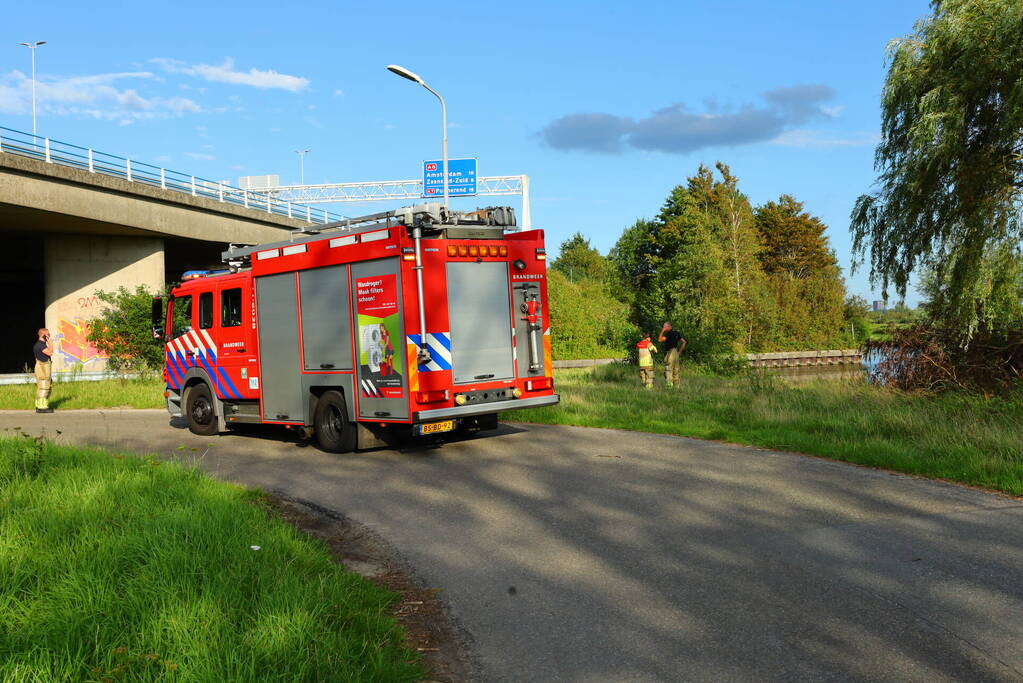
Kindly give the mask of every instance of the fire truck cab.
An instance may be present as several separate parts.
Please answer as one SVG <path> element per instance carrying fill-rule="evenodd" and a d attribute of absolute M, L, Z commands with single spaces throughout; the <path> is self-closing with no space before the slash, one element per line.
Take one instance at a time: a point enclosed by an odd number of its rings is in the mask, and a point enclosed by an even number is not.
<path fill-rule="evenodd" d="M 517 231 L 512 208 L 494 207 L 472 212 L 451 212 L 435 202 L 293 232 L 287 241 L 253 246 L 231 246 L 223 255 L 225 270 L 193 272 L 163 300 L 154 301 L 154 332 L 164 340 L 167 407 L 172 415 L 185 417 L 192 432 L 209 436 L 241 423 L 281 424 L 296 429 L 331 453 L 382 445 L 401 432 L 428 435 L 496 428 L 497 412 L 556 404 L 550 345 L 545 252 L 543 230 Z"/>

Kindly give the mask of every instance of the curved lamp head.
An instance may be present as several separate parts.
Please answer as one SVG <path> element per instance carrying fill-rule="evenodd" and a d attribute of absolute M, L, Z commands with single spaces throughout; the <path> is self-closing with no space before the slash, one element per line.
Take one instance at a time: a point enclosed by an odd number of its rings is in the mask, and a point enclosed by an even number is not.
<path fill-rule="evenodd" d="M 416 74 L 401 66 L 392 64 L 387 66 L 388 70 L 397 75 L 421 85 L 425 85 L 425 84 L 422 78 Z"/>
<path fill-rule="evenodd" d="M 36 47 L 40 45 L 46 44 L 46 41 L 37 41 L 33 43 L 27 43 L 23 42 L 19 43 L 19 45 L 29 47 Z"/>

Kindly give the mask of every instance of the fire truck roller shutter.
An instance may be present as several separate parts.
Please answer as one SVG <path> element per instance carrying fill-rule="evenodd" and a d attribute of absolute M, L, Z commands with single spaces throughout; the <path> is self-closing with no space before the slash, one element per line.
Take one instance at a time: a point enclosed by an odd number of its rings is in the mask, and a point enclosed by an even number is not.
<path fill-rule="evenodd" d="M 453 380 L 455 384 L 477 382 L 481 379 L 492 380 L 509 379 L 513 377 L 513 361 L 511 331 L 508 263 L 503 262 L 482 261 L 478 262 L 447 262 L 446 267 L 450 328 L 451 358 Z"/>
<path fill-rule="evenodd" d="M 305 403 L 302 391 L 299 355 L 295 273 L 288 273 L 265 276 L 256 279 L 260 366 L 264 420 L 275 421 L 305 422 Z"/>
<path fill-rule="evenodd" d="M 339 265 L 299 272 L 302 311 L 302 339 L 306 370 L 352 370 L 350 299 L 347 266 Z"/>

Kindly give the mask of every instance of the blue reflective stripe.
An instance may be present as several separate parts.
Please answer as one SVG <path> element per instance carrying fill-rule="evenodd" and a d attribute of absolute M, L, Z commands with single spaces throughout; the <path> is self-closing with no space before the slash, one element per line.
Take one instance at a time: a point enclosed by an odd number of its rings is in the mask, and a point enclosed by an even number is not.
<path fill-rule="evenodd" d="M 176 370 L 172 362 L 168 361 L 166 364 L 168 380 L 169 384 L 172 388 L 178 389 L 181 383 Z"/>
<path fill-rule="evenodd" d="M 225 392 L 221 383 L 216 373 L 201 354 L 196 354 L 199 356 L 200 362 L 214 383 L 216 392 L 218 397 L 223 397 L 226 392 Z"/>
<path fill-rule="evenodd" d="M 167 362 L 167 366 L 169 370 L 169 374 L 177 381 L 180 387 L 181 380 L 183 373 L 177 365 L 173 352 L 166 352 Z"/>
<path fill-rule="evenodd" d="M 430 353 L 431 361 L 440 367 L 441 370 L 451 370 L 451 364 L 436 350 L 432 346 L 428 346 Z"/>
<path fill-rule="evenodd" d="M 225 370 L 221 367 L 217 366 L 216 368 L 222 378 L 224 383 L 227 387 L 232 398 L 241 399 L 240 393 L 234 386 Z"/>
<path fill-rule="evenodd" d="M 184 375 L 187 368 L 187 363 L 185 363 L 183 358 L 181 354 L 177 352 L 171 354 L 172 363 L 173 361 L 180 375 L 184 380 Z"/>
<path fill-rule="evenodd" d="M 450 340 L 446 334 L 442 333 L 432 333 L 433 338 L 438 341 L 444 346 L 446 350 L 450 352 L 451 348 Z"/>
<path fill-rule="evenodd" d="M 450 339 L 447 333 L 436 333 L 429 333 L 426 346 L 430 359 L 427 364 L 418 364 L 418 370 L 423 372 L 450 370 L 452 366 L 445 356 L 450 355 Z M 417 334 L 410 334 L 406 336 L 409 342 L 414 344 L 418 347 L 422 347 L 422 337 Z"/>

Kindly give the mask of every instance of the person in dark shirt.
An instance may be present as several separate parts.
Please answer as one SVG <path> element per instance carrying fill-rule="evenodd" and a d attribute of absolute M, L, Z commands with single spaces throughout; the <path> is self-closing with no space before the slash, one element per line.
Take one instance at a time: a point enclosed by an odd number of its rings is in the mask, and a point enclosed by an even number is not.
<path fill-rule="evenodd" d="M 38 330 L 38 339 L 33 348 L 35 360 L 34 372 L 37 385 L 37 390 L 35 406 L 37 413 L 52 413 L 53 409 L 49 407 L 48 400 L 50 395 L 52 375 L 52 360 L 53 348 L 48 329 L 42 328 Z"/>
<path fill-rule="evenodd" d="M 687 343 L 680 333 L 673 329 L 671 323 L 665 322 L 657 341 L 664 343 L 663 347 L 665 362 L 665 379 L 668 387 L 672 387 L 679 383 L 679 356 Z"/>

